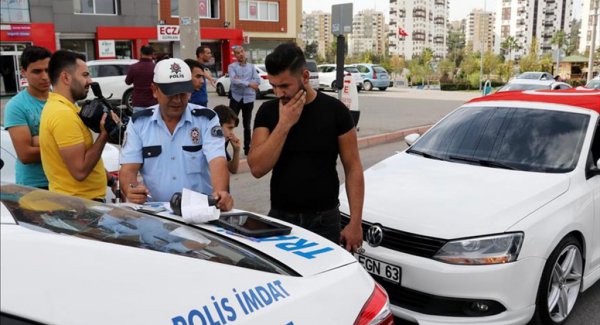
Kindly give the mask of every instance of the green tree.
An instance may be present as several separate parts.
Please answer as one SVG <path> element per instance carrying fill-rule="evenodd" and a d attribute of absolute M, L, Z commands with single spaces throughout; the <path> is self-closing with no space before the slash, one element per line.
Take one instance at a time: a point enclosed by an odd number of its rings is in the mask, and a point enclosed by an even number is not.
<path fill-rule="evenodd" d="M 487 79 L 489 79 L 491 74 L 495 73 L 497 69 L 501 62 L 500 57 L 496 55 L 492 52 L 488 51 L 484 54 L 483 59 L 483 72 L 486 76 Z"/>
<path fill-rule="evenodd" d="M 451 31 L 448 35 L 447 41 L 448 47 L 448 59 L 452 60 L 456 66 L 460 66 L 461 63 L 464 57 L 465 43 L 465 38 L 464 33 L 457 32 Z"/>
<path fill-rule="evenodd" d="M 308 58 L 316 58 L 318 55 L 318 43 L 316 42 L 312 42 L 308 44 L 306 44 L 305 51 L 305 56 Z"/>
<path fill-rule="evenodd" d="M 541 71 L 541 66 L 539 62 L 538 53 L 537 39 L 534 37 L 531 42 L 528 54 L 520 59 L 519 63 L 519 67 L 521 72 L 530 71 Z"/>
<path fill-rule="evenodd" d="M 567 37 L 567 43 L 566 47 L 565 52 L 567 56 L 570 55 L 577 53 L 580 43 L 581 20 L 573 19 L 571 23 L 571 29 Z"/>
<path fill-rule="evenodd" d="M 501 43 L 501 47 L 508 55 L 508 60 L 510 61 L 513 59 L 512 54 L 514 50 L 516 50 L 520 49 L 520 46 L 517 41 L 513 36 L 509 36 Z"/>
<path fill-rule="evenodd" d="M 455 62 L 448 58 L 447 58 L 440 61 L 437 67 L 437 72 L 442 80 L 449 80 L 454 78 L 454 72 L 456 68 Z"/>

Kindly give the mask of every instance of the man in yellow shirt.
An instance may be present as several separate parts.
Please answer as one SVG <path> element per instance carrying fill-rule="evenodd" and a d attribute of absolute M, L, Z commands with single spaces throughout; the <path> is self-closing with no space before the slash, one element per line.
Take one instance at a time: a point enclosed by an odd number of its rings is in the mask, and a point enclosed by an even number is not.
<path fill-rule="evenodd" d="M 71 51 L 59 50 L 52 55 L 49 64 L 49 74 L 53 89 L 42 112 L 39 138 L 42 164 L 49 181 L 49 190 L 51 191 L 94 200 L 103 201 L 106 193 L 106 185 L 114 182 L 105 170 L 101 157 L 102 152 L 109 136 L 104 127 L 106 114 L 103 115 L 100 125 L 100 134 L 94 142 L 91 132 L 78 115 L 80 108 L 74 104 L 78 100 L 85 99 L 92 81 L 83 55 Z"/>

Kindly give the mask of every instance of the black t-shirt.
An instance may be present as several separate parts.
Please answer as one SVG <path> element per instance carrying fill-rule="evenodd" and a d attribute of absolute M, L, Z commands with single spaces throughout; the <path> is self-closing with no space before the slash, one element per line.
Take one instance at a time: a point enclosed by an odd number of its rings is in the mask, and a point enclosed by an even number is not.
<path fill-rule="evenodd" d="M 292 212 L 310 212 L 328 210 L 336 207 L 339 203 L 339 181 L 336 168 L 337 157 L 339 153 L 338 136 L 343 135 L 354 127 L 354 123 L 347 107 L 338 100 L 330 96 L 317 92 L 317 96 L 314 101 L 305 106 L 299 120 L 291 129 L 287 137 L 279 159 L 275 165 L 272 172 L 270 191 L 272 208 Z M 279 117 L 279 100 L 272 100 L 262 104 L 257 113 L 253 128 L 266 127 L 272 132 L 277 124 Z"/>

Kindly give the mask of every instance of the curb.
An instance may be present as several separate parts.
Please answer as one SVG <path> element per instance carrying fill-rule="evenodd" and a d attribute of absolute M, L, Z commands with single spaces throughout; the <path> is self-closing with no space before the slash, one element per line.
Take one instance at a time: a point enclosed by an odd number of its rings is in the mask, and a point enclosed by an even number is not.
<path fill-rule="evenodd" d="M 382 144 L 396 141 L 402 139 L 407 135 L 414 133 L 422 134 L 428 130 L 432 125 L 427 125 L 423 126 L 417 127 L 375 135 L 367 136 L 358 139 L 358 148 L 361 149 Z M 249 167 L 247 163 L 247 159 L 240 159 L 239 166 L 237 174 L 245 173 L 250 171 Z"/>

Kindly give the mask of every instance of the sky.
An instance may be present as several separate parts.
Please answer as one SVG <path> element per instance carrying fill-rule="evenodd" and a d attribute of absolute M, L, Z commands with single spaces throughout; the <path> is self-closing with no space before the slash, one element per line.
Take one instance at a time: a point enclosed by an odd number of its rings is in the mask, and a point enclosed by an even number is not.
<path fill-rule="evenodd" d="M 331 6 L 334 4 L 347 3 L 352 2 L 354 14 L 363 9 L 375 9 L 379 11 L 383 11 L 386 17 L 389 18 L 389 0 L 303 0 L 303 11 L 308 12 L 315 10 L 321 10 L 327 12 L 331 12 Z M 495 11 L 498 4 L 501 3 L 501 0 L 449 0 L 449 19 L 450 21 L 463 19 L 467 17 L 471 10 L 478 8 L 484 9 L 484 3 L 486 11 Z M 577 16 L 579 11 L 576 6 L 580 4 L 582 0 L 574 0 L 575 15 Z"/>

